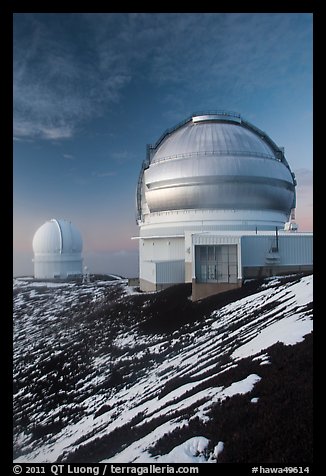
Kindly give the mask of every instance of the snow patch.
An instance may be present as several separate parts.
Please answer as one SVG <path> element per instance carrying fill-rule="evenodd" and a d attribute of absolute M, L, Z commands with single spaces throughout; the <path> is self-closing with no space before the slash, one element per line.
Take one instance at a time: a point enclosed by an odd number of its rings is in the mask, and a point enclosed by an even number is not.
<path fill-rule="evenodd" d="M 207 448 L 209 444 L 209 440 L 202 436 L 197 436 L 190 439 L 180 445 L 176 447 L 167 454 L 161 456 L 156 459 L 156 462 L 163 463 L 206 463 L 208 458 L 206 454 Z"/>
<path fill-rule="evenodd" d="M 272 324 L 260 332 L 260 334 L 245 344 L 239 347 L 232 353 L 231 357 L 234 359 L 240 359 L 254 355 L 271 346 L 278 342 L 280 342 L 286 345 L 293 345 L 302 341 L 305 335 L 309 334 L 313 329 L 313 323 L 311 319 L 307 317 L 301 317 L 300 314 L 286 317 Z"/>
<path fill-rule="evenodd" d="M 221 441 L 219 441 L 217 445 L 216 445 L 214 449 L 213 456 L 214 456 L 217 461 L 218 459 L 218 457 L 220 453 L 224 450 L 224 443 Z"/>

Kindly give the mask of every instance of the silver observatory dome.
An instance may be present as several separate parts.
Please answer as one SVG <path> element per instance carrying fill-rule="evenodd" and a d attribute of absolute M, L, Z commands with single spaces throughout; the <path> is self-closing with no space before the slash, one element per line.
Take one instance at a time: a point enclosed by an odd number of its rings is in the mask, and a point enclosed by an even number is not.
<path fill-rule="evenodd" d="M 234 113 L 219 112 L 194 115 L 175 127 L 166 131 L 154 145 L 148 146 L 147 157 L 143 164 L 139 178 L 137 192 L 138 224 L 144 223 L 146 216 L 176 210 L 245 210 L 265 212 L 274 211 L 284 216 L 284 222 L 295 205 L 295 178 L 285 158 L 283 150 L 270 139 L 268 135 Z"/>

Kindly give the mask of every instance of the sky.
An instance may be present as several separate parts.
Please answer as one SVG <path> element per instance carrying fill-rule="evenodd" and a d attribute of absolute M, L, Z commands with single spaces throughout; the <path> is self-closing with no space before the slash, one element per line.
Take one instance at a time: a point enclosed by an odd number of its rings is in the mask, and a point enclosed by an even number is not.
<path fill-rule="evenodd" d="M 296 176 L 297 184 L 297 200 L 296 219 L 300 231 L 312 231 L 313 198 L 312 193 L 313 152 L 312 141 L 313 116 L 312 101 L 312 43 L 313 15 L 309 13 L 14 13 L 13 19 L 13 276 L 33 275 L 32 242 L 35 231 L 50 218 L 69 219 L 82 233 L 84 263 L 91 273 L 113 273 L 129 277 L 138 276 L 138 242 L 130 238 L 138 235 L 135 206 L 135 192 L 141 164 L 146 155 L 146 145 L 154 143 L 166 129 L 172 127 L 195 112 L 220 110 L 233 111 L 267 133 L 277 145 L 285 148 L 285 156 Z"/>

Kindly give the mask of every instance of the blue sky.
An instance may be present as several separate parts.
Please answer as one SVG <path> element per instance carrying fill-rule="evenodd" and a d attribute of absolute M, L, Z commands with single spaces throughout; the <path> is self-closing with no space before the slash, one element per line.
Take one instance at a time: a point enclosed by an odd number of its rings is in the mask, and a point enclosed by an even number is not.
<path fill-rule="evenodd" d="M 247 120 L 266 132 L 280 146 L 285 147 L 285 155 L 298 181 L 296 219 L 302 231 L 312 231 L 312 14 L 303 13 L 15 13 L 13 25 L 14 104 L 13 211 L 14 238 L 13 275 L 33 274 L 32 238 L 37 228 L 50 218 L 65 218 L 71 220 L 82 233 L 84 244 L 84 260 L 91 272 L 104 272 L 135 276 L 138 271 L 137 241 L 130 238 L 138 234 L 135 218 L 135 190 L 141 163 L 146 154 L 146 144 L 155 142 L 165 129 L 171 127 L 197 111 L 221 109 L 238 112 Z"/>

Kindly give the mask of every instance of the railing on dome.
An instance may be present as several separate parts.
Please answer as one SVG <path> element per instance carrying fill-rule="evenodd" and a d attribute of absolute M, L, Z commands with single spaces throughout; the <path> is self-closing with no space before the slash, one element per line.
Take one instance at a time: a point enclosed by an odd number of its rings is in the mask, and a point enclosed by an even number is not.
<path fill-rule="evenodd" d="M 270 146 L 278 160 L 283 163 L 287 167 L 291 174 L 293 182 L 293 185 L 296 186 L 297 184 L 295 177 L 295 174 L 292 172 L 290 167 L 285 157 L 283 149 L 278 147 L 275 143 L 266 133 L 249 122 L 247 121 L 242 120 L 241 123 L 244 127 L 254 132 L 259 135 L 259 137 L 263 140 Z"/>
<path fill-rule="evenodd" d="M 156 142 L 155 144 L 149 146 L 150 151 L 157 148 L 164 139 L 164 138 L 178 129 L 187 123 L 191 121 L 193 117 L 197 116 L 208 115 L 217 115 L 224 116 L 225 118 L 229 117 L 233 117 L 239 119 L 241 119 L 241 115 L 238 113 L 234 112 L 230 112 L 223 110 L 213 110 L 215 111 L 209 110 L 211 111 L 202 111 L 193 113 L 193 114 L 174 126 L 170 128 L 166 129 Z"/>
<path fill-rule="evenodd" d="M 252 151 L 237 151 L 221 150 L 217 151 L 211 150 L 213 151 L 200 151 L 188 153 L 177 154 L 154 159 L 153 163 L 158 163 L 163 162 L 167 160 L 174 159 L 194 157 L 203 156 L 209 156 L 213 155 L 220 156 L 228 156 L 226 155 L 239 156 L 253 157 L 271 159 L 275 160 L 275 156 L 271 154 L 264 153 Z"/>
<path fill-rule="evenodd" d="M 136 193 L 136 204 L 137 214 L 136 219 L 137 223 L 140 219 L 141 221 L 142 213 L 142 184 L 144 171 L 149 167 L 150 160 L 149 159 L 149 150 L 150 146 L 148 144 L 147 146 L 147 150 L 146 159 L 142 161 L 141 170 L 138 179 Z"/>
<path fill-rule="evenodd" d="M 244 120 L 242 120 L 241 124 L 243 125 L 242 126 L 254 132 L 272 148 L 272 149 L 279 161 L 283 162 L 288 168 L 290 168 L 288 163 L 285 158 L 283 150 L 276 145 L 275 143 L 266 133 L 249 122 Z"/>

